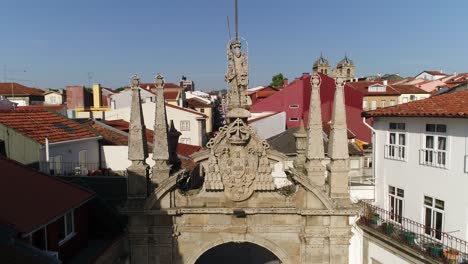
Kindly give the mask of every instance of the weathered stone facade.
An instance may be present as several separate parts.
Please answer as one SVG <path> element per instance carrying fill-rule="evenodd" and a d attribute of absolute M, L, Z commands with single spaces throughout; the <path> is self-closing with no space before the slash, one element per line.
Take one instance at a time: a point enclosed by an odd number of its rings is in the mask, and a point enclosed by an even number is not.
<path fill-rule="evenodd" d="M 271 172 L 273 164 L 286 161 L 286 155 L 269 149 L 269 144 L 257 136 L 256 131 L 246 123 L 249 116 L 248 104 L 243 98 L 248 73 L 238 70 L 236 75 L 227 75 L 230 88 L 228 124 L 221 128 L 219 134 L 208 142 L 206 149 L 192 155 L 193 160 L 199 165 L 202 182 L 200 188 L 180 189 L 180 182 L 191 178 L 182 169 L 167 174 L 167 170 L 152 169 L 155 188 L 148 197 L 140 199 L 129 199 L 125 207 L 120 210 L 129 217 L 128 233 L 131 263 L 194 264 L 203 253 L 219 245 L 231 242 L 250 242 L 269 250 L 283 263 L 289 264 L 304 263 L 348 263 L 348 247 L 351 234 L 348 217 L 356 213 L 349 200 L 349 193 L 341 187 L 348 184 L 347 169 L 347 145 L 346 131 L 343 135 L 344 102 L 342 98 L 342 80 L 338 80 L 334 111 L 338 113 L 333 120 L 338 124 L 332 128 L 333 140 L 330 144 L 334 155 L 328 178 L 320 161 L 324 158 L 322 137 L 315 131 L 322 131 L 321 122 L 312 117 L 320 107 L 320 101 L 313 97 L 310 115 L 313 120 L 308 132 L 303 129 L 296 135 L 298 149 L 303 158 L 296 163 L 294 168 L 286 171 L 292 184 L 279 189 L 275 186 Z M 167 126 L 154 127 L 162 137 L 155 137 L 155 144 L 168 149 Z M 160 124 L 164 124 L 162 111 L 156 110 L 156 119 Z M 165 166 L 170 155 L 157 155 Z M 314 76 L 312 85 L 316 90 L 320 81 Z M 246 59 L 242 67 L 248 69 Z M 319 96 L 317 90 L 311 96 Z M 322 149 L 318 153 L 314 148 Z M 129 178 L 129 187 L 133 184 Z"/>

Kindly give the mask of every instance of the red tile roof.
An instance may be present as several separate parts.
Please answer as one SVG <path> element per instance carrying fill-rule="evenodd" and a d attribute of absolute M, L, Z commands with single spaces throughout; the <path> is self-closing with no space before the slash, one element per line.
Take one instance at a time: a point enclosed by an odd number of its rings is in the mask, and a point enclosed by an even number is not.
<path fill-rule="evenodd" d="M 391 87 L 402 94 L 430 94 L 424 90 L 423 90 L 415 85 L 391 85 Z"/>
<path fill-rule="evenodd" d="M 432 75 L 448 75 L 439 71 L 423 71 L 425 72 Z"/>
<path fill-rule="evenodd" d="M 357 82 L 350 82 L 346 83 L 346 86 L 349 86 L 360 92 L 365 96 L 379 96 L 392 95 L 396 96 L 401 94 L 401 93 L 394 89 L 390 85 L 386 85 L 386 91 L 384 92 L 369 92 L 368 90 L 369 86 L 371 86 L 375 84 L 382 84 L 382 81 L 361 81 Z"/>
<path fill-rule="evenodd" d="M 390 107 L 377 109 L 372 111 L 362 113 L 363 117 L 395 116 L 427 117 L 447 117 L 468 118 L 468 90 L 456 92 L 440 95 L 421 100 L 411 102 Z"/>
<path fill-rule="evenodd" d="M 49 110 L 58 112 L 63 110 L 66 109 L 66 105 L 62 104 L 64 105 L 35 105 L 23 106 L 19 106 L 15 109 L 20 110 Z"/>
<path fill-rule="evenodd" d="M 26 234 L 41 226 L 46 224 L 70 210 L 79 206 L 93 197 L 93 193 L 52 176 L 45 175 L 16 162 L 0 156 L 0 165 L 2 172 L 0 175 L 0 222 L 8 223 L 12 224 L 14 229 L 22 234 Z"/>
<path fill-rule="evenodd" d="M 167 100 L 175 100 L 177 99 L 179 95 L 179 91 L 164 91 L 164 98 Z"/>
<path fill-rule="evenodd" d="M 177 150 L 176 150 L 179 155 L 189 158 L 191 154 L 192 154 L 201 150 L 202 148 L 201 146 L 191 145 L 182 143 L 178 143 Z"/>
<path fill-rule="evenodd" d="M 148 89 L 149 86 L 149 89 L 156 88 L 156 87 L 155 83 L 140 83 L 140 87 L 144 89 Z M 173 83 L 164 83 L 163 89 L 170 88 L 177 88 L 181 89 L 183 88 L 178 85 Z"/>
<path fill-rule="evenodd" d="M 203 101 L 199 99 L 195 98 L 190 98 L 186 100 L 188 104 L 189 107 L 200 108 L 210 108 L 211 106 L 210 104 L 206 103 Z"/>
<path fill-rule="evenodd" d="M 168 106 L 173 108 L 188 112 L 190 112 L 190 113 L 198 115 L 204 118 L 208 118 L 208 116 L 204 114 L 198 112 L 194 110 L 182 107 L 177 106 L 170 104 L 166 103 L 166 107 Z"/>
<path fill-rule="evenodd" d="M 0 111 L 0 123 L 11 128 L 44 145 L 46 135 L 48 138 L 50 143 L 61 142 L 71 140 L 90 138 L 96 137 L 97 135 L 73 121 L 56 113 L 41 109 L 36 110 L 27 110 L 5 111 Z"/>
<path fill-rule="evenodd" d="M 0 83 L 0 95 L 4 95 L 9 96 L 13 94 L 16 95 L 28 95 L 43 96 L 44 91 L 39 89 L 28 87 L 17 83 L 13 83 L 9 82 L 11 83 Z"/>

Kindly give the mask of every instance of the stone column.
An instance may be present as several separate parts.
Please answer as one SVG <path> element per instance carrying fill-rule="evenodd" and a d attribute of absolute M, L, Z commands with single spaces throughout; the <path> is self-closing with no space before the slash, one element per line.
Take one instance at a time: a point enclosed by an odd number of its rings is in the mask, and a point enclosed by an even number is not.
<path fill-rule="evenodd" d="M 148 171 L 149 167 L 146 163 L 147 156 L 148 158 L 146 132 L 141 105 L 141 100 L 139 86 L 139 79 L 136 75 L 132 77 L 132 96 L 131 111 L 129 132 L 128 145 L 128 159 L 132 162 L 131 166 L 127 168 L 128 178 L 128 198 L 133 199 L 145 199 L 148 194 Z"/>
<path fill-rule="evenodd" d="M 167 119 L 166 115 L 164 95 L 163 91 L 164 81 L 163 76 L 158 74 L 155 79 L 156 88 L 155 89 L 156 96 L 155 115 L 154 131 L 153 152 L 153 158 L 155 164 L 152 168 L 152 182 L 157 185 L 164 180 L 169 177 L 170 167 L 168 163 L 169 157 Z"/>
<path fill-rule="evenodd" d="M 177 152 L 178 141 L 181 134 L 179 131 L 177 131 L 174 125 L 174 121 L 172 120 L 171 119 L 170 124 L 168 139 L 169 158 L 169 162 L 171 165 L 171 169 L 174 171 L 179 169 L 181 161 L 178 157 Z"/>
<path fill-rule="evenodd" d="M 325 167 L 321 164 L 325 157 L 324 153 L 323 134 L 322 119 L 321 110 L 320 87 L 321 80 L 319 74 L 314 74 L 311 79 L 311 86 L 312 86 L 309 110 L 307 137 L 306 160 L 306 169 L 308 178 L 315 184 L 319 186 L 323 186 L 325 182 Z"/>
<path fill-rule="evenodd" d="M 342 78 L 336 78 L 336 87 L 332 117 L 331 131 L 329 139 L 328 152 L 331 161 L 327 168 L 329 172 L 330 196 L 333 198 L 342 198 L 349 203 L 348 176 L 349 169 L 348 164 L 349 157 L 348 150 L 348 144 L 345 105 L 344 98 L 344 83 Z"/>
<path fill-rule="evenodd" d="M 297 154 L 296 158 L 294 161 L 294 167 L 299 168 L 302 170 L 305 166 L 306 159 L 305 155 L 307 142 L 307 134 L 305 129 L 303 120 L 301 120 L 300 126 L 298 131 L 294 134 L 296 146 L 296 150 Z"/>

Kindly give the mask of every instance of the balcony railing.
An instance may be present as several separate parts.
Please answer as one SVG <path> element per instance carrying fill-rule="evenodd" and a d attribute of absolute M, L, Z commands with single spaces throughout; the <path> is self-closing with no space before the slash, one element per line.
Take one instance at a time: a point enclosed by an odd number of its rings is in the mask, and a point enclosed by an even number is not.
<path fill-rule="evenodd" d="M 113 176 L 117 174 L 114 172 L 104 164 L 96 163 L 91 163 L 69 162 L 40 162 L 39 167 L 40 171 L 46 174 L 58 176 Z"/>
<path fill-rule="evenodd" d="M 455 237 L 441 231 L 419 223 L 393 213 L 371 205 L 365 202 L 360 202 L 362 210 L 359 223 L 375 230 L 383 235 L 407 246 L 427 256 L 444 263 L 468 263 L 468 242 Z"/>
<path fill-rule="evenodd" d="M 384 157 L 388 159 L 402 160 L 406 160 L 406 146 L 402 145 L 394 145 L 390 144 L 384 146 Z"/>
<path fill-rule="evenodd" d="M 447 151 L 436 150 L 432 149 L 421 149 L 420 152 L 420 164 L 423 165 L 431 166 L 441 168 L 446 168 L 447 166 L 448 159 L 447 155 Z"/>

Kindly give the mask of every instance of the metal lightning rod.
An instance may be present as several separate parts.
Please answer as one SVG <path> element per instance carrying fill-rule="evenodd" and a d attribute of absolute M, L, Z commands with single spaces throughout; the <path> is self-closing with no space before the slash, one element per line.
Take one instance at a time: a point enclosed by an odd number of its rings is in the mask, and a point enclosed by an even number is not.
<path fill-rule="evenodd" d="M 238 40 L 238 0 L 235 0 L 235 23 L 236 33 L 235 31 L 236 35 L 236 40 Z"/>

